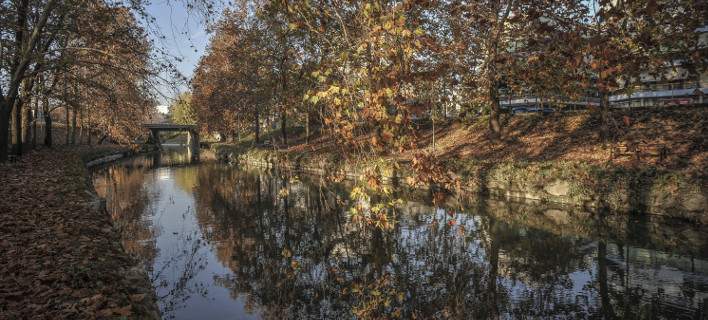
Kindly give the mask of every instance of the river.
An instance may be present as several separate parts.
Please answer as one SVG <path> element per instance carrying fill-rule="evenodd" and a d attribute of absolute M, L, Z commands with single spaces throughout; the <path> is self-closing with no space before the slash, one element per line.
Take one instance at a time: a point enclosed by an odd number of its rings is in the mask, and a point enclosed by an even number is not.
<path fill-rule="evenodd" d="M 441 319 L 532 318 L 628 318 L 708 319 L 708 233 L 701 228 L 672 221 L 611 216 L 605 218 L 553 209 L 539 212 L 533 205 L 488 199 L 464 200 L 451 199 L 441 206 L 432 206 L 425 192 L 397 192 L 402 200 L 394 228 L 380 229 L 354 220 L 347 211 L 349 187 L 346 183 L 324 183 L 321 178 L 232 166 L 213 162 L 192 163 L 186 151 L 175 149 L 161 153 L 134 157 L 93 170 L 93 184 L 122 233 L 124 248 L 144 263 L 155 289 L 163 316 L 168 319 L 340 319 L 363 318 Z"/>

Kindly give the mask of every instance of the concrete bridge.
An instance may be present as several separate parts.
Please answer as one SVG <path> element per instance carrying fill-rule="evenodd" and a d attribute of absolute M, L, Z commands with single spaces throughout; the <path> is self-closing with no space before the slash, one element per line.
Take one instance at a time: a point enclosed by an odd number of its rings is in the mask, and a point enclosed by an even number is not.
<path fill-rule="evenodd" d="M 193 157 L 198 157 L 199 153 L 199 149 L 200 145 L 199 136 L 196 125 L 186 125 L 162 123 L 147 123 L 142 126 L 150 131 L 153 143 L 157 145 L 160 149 L 162 148 L 159 133 L 162 131 L 175 132 L 173 131 L 187 132 L 188 136 L 187 135 L 188 140 L 187 144 L 191 153 Z"/>

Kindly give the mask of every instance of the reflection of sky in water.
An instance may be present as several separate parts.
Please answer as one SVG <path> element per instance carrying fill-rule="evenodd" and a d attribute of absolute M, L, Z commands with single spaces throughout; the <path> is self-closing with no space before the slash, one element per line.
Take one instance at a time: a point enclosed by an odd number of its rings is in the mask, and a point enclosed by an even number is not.
<path fill-rule="evenodd" d="M 162 311 L 173 308 L 179 312 L 165 312 L 165 315 L 180 319 L 246 319 L 255 317 L 244 310 L 244 302 L 239 299 L 233 299 L 229 290 L 214 284 L 214 276 L 226 276 L 230 274 L 230 270 L 219 262 L 212 247 L 206 243 L 194 215 L 194 197 L 176 184 L 174 170 L 188 170 L 192 168 L 177 168 L 163 167 L 155 170 L 153 176 L 147 175 L 145 178 L 152 188 L 157 189 L 158 198 L 152 200 L 155 211 L 150 213 L 151 224 L 159 228 L 155 243 L 160 252 L 154 263 L 153 277 L 159 277 L 153 283 L 165 283 L 165 286 L 158 286 L 157 295 L 160 299 Z M 185 271 L 189 272 L 189 278 L 185 280 Z M 181 290 L 186 292 L 175 292 Z"/>
<path fill-rule="evenodd" d="M 170 180 L 171 178 L 171 171 L 173 171 L 169 168 L 159 168 L 155 170 L 157 171 L 156 172 L 159 180 Z"/>
<path fill-rule="evenodd" d="M 344 215 L 336 224 L 332 212 L 323 218 L 309 205 L 308 186 L 301 183 L 290 185 L 289 212 L 283 212 L 282 197 L 275 196 L 281 188 L 280 181 L 263 176 L 263 181 L 225 167 L 203 164 L 161 168 L 127 172 L 116 188 L 151 190 L 144 210 L 157 252 L 151 272 L 164 315 L 180 319 L 237 319 L 258 318 L 264 314 L 263 306 L 300 303 L 298 299 L 313 299 L 312 292 L 329 292 L 314 309 L 306 309 L 313 318 L 326 317 L 316 309 L 342 308 L 341 302 L 349 307 L 357 301 L 338 301 L 338 295 L 322 288 L 337 287 L 332 278 L 337 275 L 347 282 L 373 278 L 377 259 L 372 259 L 371 254 L 383 254 L 383 270 L 392 274 L 401 273 L 400 291 L 410 290 L 405 297 L 430 306 L 405 306 L 410 309 L 443 307 L 441 297 L 463 293 L 467 300 L 496 289 L 500 304 L 506 308 L 501 317 L 515 317 L 520 314 L 538 317 L 585 317 L 601 315 L 602 289 L 615 309 L 635 308 L 661 296 L 660 314 L 671 314 L 672 307 L 705 310 L 708 299 L 708 265 L 705 258 L 676 255 L 607 240 L 600 242 L 571 234 L 560 236 L 518 224 L 490 218 L 474 208 L 459 213 L 412 202 L 405 204 L 408 214 L 401 215 L 396 231 L 383 237 L 380 245 L 371 232 L 352 225 Z M 305 298 L 292 296 L 286 292 L 282 298 L 271 277 L 307 292 Z M 267 206 L 256 210 L 239 196 L 239 192 L 253 198 L 259 193 Z M 463 277 L 462 289 L 448 286 L 440 275 Z M 266 225 L 264 234 L 240 224 Z M 496 269 L 496 285 L 492 287 L 484 280 Z M 96 184 L 111 189 L 99 173 Z M 603 274 L 599 266 L 599 252 L 604 252 Z M 239 279 L 239 272 L 262 278 Z M 243 216 L 259 212 L 261 221 Z M 131 174 L 137 174 L 135 185 L 129 185 Z M 255 257 L 223 256 L 254 253 Z M 607 284 L 603 290 L 598 281 L 604 277 Z M 114 189 L 109 199 L 121 196 Z M 133 239 L 147 245 L 150 239 Z M 320 250 L 328 253 L 328 257 L 319 257 Z M 567 311 L 552 310 L 556 304 Z M 299 270 L 289 274 L 291 264 Z M 335 243 L 325 251 L 327 241 Z M 477 301 L 466 302 L 471 309 Z M 490 261 L 498 261 L 494 269 Z M 545 314 L 541 312 L 561 312 L 557 314 Z"/>

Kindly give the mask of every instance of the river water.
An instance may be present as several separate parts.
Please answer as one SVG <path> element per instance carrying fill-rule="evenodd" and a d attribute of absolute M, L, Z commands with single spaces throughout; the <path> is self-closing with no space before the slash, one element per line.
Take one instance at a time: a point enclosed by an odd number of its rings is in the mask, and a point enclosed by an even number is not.
<path fill-rule="evenodd" d="M 96 169 L 92 175 L 97 192 L 107 199 L 107 209 L 122 232 L 125 249 L 143 262 L 154 284 L 163 316 L 169 319 L 346 319 L 359 318 L 446 319 L 529 318 L 708 319 L 708 233 L 700 228 L 679 223 L 613 216 L 601 218 L 582 213 L 488 199 L 446 201 L 444 206 L 433 206 L 424 192 L 401 192 L 397 222 L 392 229 L 380 229 L 354 220 L 347 211 L 349 190 L 346 184 L 323 183 L 321 178 L 279 174 L 256 169 L 239 168 L 213 162 L 191 163 L 187 152 L 173 150 L 159 154 L 136 157 Z"/>

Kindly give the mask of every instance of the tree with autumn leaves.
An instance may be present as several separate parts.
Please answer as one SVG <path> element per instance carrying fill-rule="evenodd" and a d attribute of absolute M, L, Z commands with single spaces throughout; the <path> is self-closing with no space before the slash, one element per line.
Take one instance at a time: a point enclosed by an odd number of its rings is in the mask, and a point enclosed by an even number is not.
<path fill-rule="evenodd" d="M 659 79 L 680 66 L 698 75 L 706 69 L 705 45 L 701 46 L 698 29 L 705 26 L 706 5 L 701 2 L 678 0 L 640 2 L 599 0 L 593 1 L 568 0 L 410 1 L 345 1 L 293 0 L 289 1 L 242 1 L 217 24 L 208 53 L 201 61 L 193 81 L 193 93 L 202 128 L 230 134 L 253 131 L 258 142 L 261 129 L 279 122 L 282 145 L 287 145 L 287 121 L 309 128 L 314 122 L 322 134 L 333 138 L 344 159 L 375 158 L 417 149 L 425 127 L 414 123 L 429 117 L 434 124 L 441 105 L 452 106 L 460 117 L 472 116 L 487 123 L 489 140 L 501 143 L 506 141 L 505 126 L 509 112 L 501 107 L 501 98 L 513 96 L 531 96 L 548 103 L 583 100 L 589 92 L 597 91 L 601 97 L 602 126 L 596 129 L 605 142 L 612 120 L 608 115 L 610 95 L 627 92 L 648 73 Z M 416 183 L 432 183 L 450 190 L 459 183 L 433 153 L 424 150 L 413 156 L 412 165 L 418 176 Z M 377 174 L 385 164 L 380 163 L 365 171 L 364 187 L 387 193 Z M 368 203 L 366 192 L 359 192 L 361 200 Z M 386 213 L 388 207 L 373 206 Z M 385 219 L 387 213 L 373 219 Z"/>
<path fill-rule="evenodd" d="M 0 3 L 0 45 L 2 56 L 0 86 L 0 161 L 5 160 L 10 152 L 8 145 L 13 144 L 13 154 L 21 155 L 23 146 L 33 144 L 43 137 L 37 137 L 37 122 L 43 120 L 46 145 L 52 144 L 52 121 L 62 110 L 65 123 L 66 143 L 78 143 L 81 136 L 90 137 L 94 135 L 120 143 L 130 143 L 141 134 L 140 125 L 152 110 L 156 71 L 151 45 L 136 16 L 140 16 L 140 5 L 128 6 L 101 1 L 29 1 L 21 0 Z M 34 119 L 41 114 L 43 119 Z"/>
<path fill-rule="evenodd" d="M 489 1 L 450 1 L 446 2 L 386 1 L 331 2 L 303 1 L 247 2 L 240 16 L 226 14 L 221 23 L 248 27 L 226 28 L 222 25 L 213 38 L 211 51 L 196 71 L 200 75 L 208 73 L 214 82 L 223 81 L 222 94 L 240 86 L 263 106 L 268 105 L 269 115 L 283 119 L 304 109 L 315 110 L 322 124 L 344 142 L 373 152 L 399 150 L 414 146 L 416 133 L 410 125 L 411 119 L 434 108 L 431 96 L 438 96 L 438 101 L 453 99 L 465 108 L 483 108 L 492 138 L 503 138 L 501 95 L 532 95 L 546 100 L 581 99 L 587 91 L 596 88 L 604 98 L 602 110 L 608 110 L 607 96 L 627 89 L 645 72 L 660 76 L 680 63 L 698 73 L 705 64 L 704 48 L 699 45 L 697 29 L 703 26 L 706 6 L 698 2 L 677 0 L 650 1 L 647 6 L 637 2 L 615 1 L 595 1 L 493 0 Z M 255 33 L 258 45 L 243 45 L 246 37 Z M 230 38 L 240 40 L 224 46 L 223 39 L 228 32 Z M 252 60 L 259 62 L 263 72 L 254 72 Z M 199 96 L 205 89 L 196 80 L 195 91 Z M 373 134 L 362 146 L 359 136 Z M 239 103 L 237 99 L 224 98 L 227 103 Z M 216 55 L 233 58 L 216 61 Z M 298 92 L 305 92 L 300 99 L 294 99 Z M 211 108 L 206 100 L 203 108 Z"/>
<path fill-rule="evenodd" d="M 610 105 L 609 96 L 616 92 L 631 93 L 633 86 L 648 78 L 660 80 L 670 78 L 671 74 L 683 69 L 693 74 L 704 72 L 708 61 L 707 55 L 708 47 L 700 43 L 700 28 L 704 28 L 708 23 L 705 18 L 708 11 L 708 4 L 700 1 L 680 0 L 653 0 L 645 2 L 631 1 L 612 1 L 602 0 L 589 2 L 590 9 L 583 25 L 581 36 L 585 40 L 580 50 L 583 55 L 588 76 L 593 78 L 594 84 L 601 96 L 601 105 L 602 123 L 601 134 L 604 139 L 608 138 L 611 121 L 608 114 Z"/>
<path fill-rule="evenodd" d="M 261 128 L 265 125 L 279 124 L 280 129 L 280 142 L 287 145 L 287 135 L 288 119 L 301 113 L 303 104 L 300 99 L 306 84 L 305 71 L 309 67 L 307 62 L 303 60 L 306 42 L 301 38 L 302 32 L 289 27 L 285 15 L 277 11 L 273 4 L 263 3 L 253 3 L 225 11 L 221 20 L 216 24 L 210 45 L 205 56 L 200 61 L 192 80 L 193 92 L 193 104 L 198 111 L 200 123 L 205 130 L 220 132 L 230 139 L 236 137 L 245 132 L 253 132 L 256 143 L 260 141 Z"/>
<path fill-rule="evenodd" d="M 210 48 L 196 70 L 193 81 L 194 101 L 202 128 L 234 136 L 253 130 L 258 142 L 263 127 L 279 127 L 280 144 L 288 145 L 288 127 L 304 125 L 309 136 L 311 126 L 318 127 L 361 152 L 385 153 L 415 147 L 418 132 L 410 120 L 433 113 L 439 103 L 453 103 L 463 114 L 482 109 L 492 139 L 504 139 L 504 112 L 500 105 L 501 96 L 531 95 L 545 99 L 579 98 L 589 89 L 600 91 L 603 119 L 602 136 L 607 137 L 609 95 L 627 92 L 646 75 L 660 79 L 680 67 L 699 74 L 706 65 L 705 45 L 701 45 L 697 30 L 705 26 L 706 5 L 702 2 L 683 0 L 622 1 L 532 0 L 449 1 L 445 2 L 387 1 L 294 1 L 241 1 L 228 10 L 216 24 Z M 127 7 L 98 1 L 17 1 L 0 4 L 0 37 L 3 75 L 0 109 L 0 141 L 0 159 L 7 158 L 9 144 L 15 145 L 18 154 L 31 135 L 31 116 L 41 108 L 51 123 L 52 110 L 63 110 L 68 127 L 89 126 L 116 141 L 128 142 L 139 132 L 135 127 L 151 98 L 150 91 L 155 72 L 144 32 L 132 15 L 145 12 L 139 3 Z M 67 131 L 68 140 L 75 140 L 75 129 Z"/>

